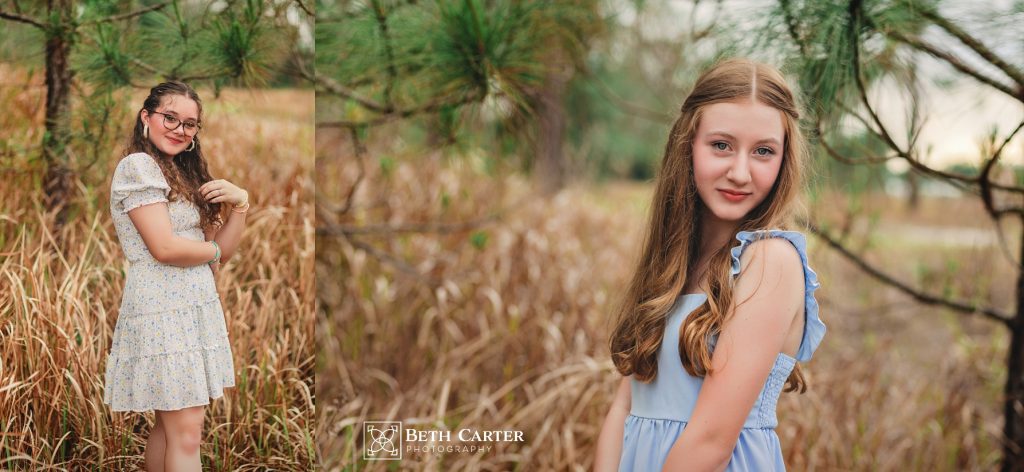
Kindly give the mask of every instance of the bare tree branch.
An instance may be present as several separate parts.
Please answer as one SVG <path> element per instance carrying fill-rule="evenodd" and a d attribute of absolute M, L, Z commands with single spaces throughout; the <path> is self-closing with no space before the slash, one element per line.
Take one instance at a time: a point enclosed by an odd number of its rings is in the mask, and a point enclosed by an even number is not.
<path fill-rule="evenodd" d="M 162 3 L 146 7 L 135 11 L 117 15 L 113 15 L 103 18 L 82 23 L 81 26 L 89 26 L 97 24 L 124 20 L 143 15 L 144 14 L 162 9 L 172 3 L 168 1 Z"/>
<path fill-rule="evenodd" d="M 384 96 L 385 103 L 389 108 L 393 109 L 393 91 L 398 75 L 395 65 L 395 61 L 393 49 L 386 16 L 383 8 L 378 0 L 372 0 L 372 4 L 383 42 L 387 63 L 388 79 L 385 85 Z"/>
<path fill-rule="evenodd" d="M 898 280 L 869 264 L 861 257 L 848 250 L 844 245 L 810 222 L 804 220 L 803 225 L 847 259 L 866 273 L 883 283 L 896 289 L 912 297 L 919 302 L 930 305 L 942 306 L 964 314 L 972 314 L 979 313 L 1009 327 L 1012 322 L 1011 316 L 993 308 L 983 307 L 964 302 L 948 300 L 916 289 L 903 282 Z"/>
<path fill-rule="evenodd" d="M 1002 59 L 979 40 L 965 31 L 955 24 L 935 11 L 929 8 L 922 8 L 920 11 L 922 15 L 959 40 L 965 45 L 991 64 L 997 67 L 1018 84 L 1019 87 L 1024 87 L 1024 73 L 1018 68 Z"/>
<path fill-rule="evenodd" d="M 346 239 L 354 246 L 365 251 L 377 259 L 395 267 L 401 273 L 411 277 L 429 286 L 434 287 L 438 285 L 436 281 L 421 273 L 412 266 L 389 253 L 364 242 L 351 238 Z"/>
<path fill-rule="evenodd" d="M 889 30 L 884 33 L 897 40 L 929 54 L 948 63 L 959 71 L 1008 95 L 1019 101 L 1024 102 L 1024 86 L 1020 86 L 1016 91 L 1009 86 L 984 74 L 968 65 L 952 54 L 946 51 L 941 50 L 934 46 L 918 38 L 908 36 L 894 30 Z"/>
<path fill-rule="evenodd" d="M 995 207 L 990 174 L 1002 154 L 1003 149 L 1024 126 L 1024 120 L 1003 140 L 1001 145 L 995 150 L 993 154 L 986 162 L 978 177 L 983 202 L 987 212 L 993 217 L 998 218 L 1010 214 L 1016 213 L 1016 210 L 1010 209 L 1005 209 L 997 210 Z"/>
<path fill-rule="evenodd" d="M 360 96 L 355 92 L 330 78 L 322 75 L 313 75 L 311 74 L 306 77 L 317 85 L 317 89 L 355 101 L 364 107 L 372 111 L 385 114 L 394 112 L 393 107 L 382 104 L 368 98 Z"/>
<path fill-rule="evenodd" d="M 673 121 L 673 116 L 669 114 L 650 109 L 643 106 L 628 101 L 617 95 L 605 82 L 595 75 L 590 75 L 597 85 L 602 96 L 625 111 L 632 115 L 662 124 Z"/>
<path fill-rule="evenodd" d="M 351 226 L 353 225 L 340 225 L 316 229 L 318 234 L 333 235 L 383 234 L 414 233 L 436 233 L 443 234 L 473 230 L 501 219 L 503 214 L 499 213 L 468 221 L 454 223 L 430 222 L 416 224 L 394 225 L 384 224 Z"/>
<path fill-rule="evenodd" d="M 158 70 L 154 67 L 134 57 L 130 57 L 130 61 L 144 70 L 153 74 L 158 75 L 162 77 L 166 77 L 169 75 Z"/>
<path fill-rule="evenodd" d="M 868 98 L 866 87 L 860 74 L 859 49 L 859 42 L 854 48 L 853 72 L 860 100 L 878 129 L 869 126 L 868 130 L 874 133 L 901 157 L 905 160 L 915 169 L 926 175 L 944 178 L 951 181 L 956 181 L 980 186 L 980 177 L 974 177 L 940 170 L 929 167 L 911 155 L 913 148 L 904 150 L 897 144 L 875 111 Z M 989 182 L 992 188 L 1024 194 L 1024 187 L 998 184 Z M 916 142 L 917 136 L 911 137 L 911 143 Z"/>
<path fill-rule="evenodd" d="M 403 110 L 397 110 L 381 116 L 361 122 L 349 121 L 330 121 L 317 123 L 316 127 L 344 127 L 351 128 L 363 126 L 376 126 L 393 120 L 407 118 L 415 115 L 434 112 L 446 106 L 459 106 L 478 101 L 481 97 L 476 94 L 472 94 L 456 100 L 446 101 L 443 99 L 439 99 L 421 106 Z"/>
<path fill-rule="evenodd" d="M 899 155 L 885 156 L 872 156 L 861 158 L 850 158 L 843 155 L 830 145 L 825 138 L 820 119 L 816 125 L 816 131 L 819 137 L 818 141 L 830 156 L 839 161 L 845 164 L 851 165 L 864 164 L 878 164 L 894 159 L 903 157 Z"/>
<path fill-rule="evenodd" d="M 345 203 L 338 213 L 343 214 L 349 211 L 351 208 L 356 190 L 361 183 L 365 175 L 364 157 L 367 150 L 359 138 L 357 129 L 351 126 L 349 130 L 353 145 L 359 171 L 355 181 L 347 193 Z"/>
<path fill-rule="evenodd" d="M 0 9 L 0 18 L 23 23 L 28 24 L 40 29 L 47 29 L 44 25 L 37 20 L 33 18 L 15 13 L 7 12 Z"/>
<path fill-rule="evenodd" d="M 296 4 L 298 4 L 300 9 L 304 11 L 305 13 L 311 17 L 315 17 L 315 15 L 313 11 L 301 0 L 294 0 Z"/>

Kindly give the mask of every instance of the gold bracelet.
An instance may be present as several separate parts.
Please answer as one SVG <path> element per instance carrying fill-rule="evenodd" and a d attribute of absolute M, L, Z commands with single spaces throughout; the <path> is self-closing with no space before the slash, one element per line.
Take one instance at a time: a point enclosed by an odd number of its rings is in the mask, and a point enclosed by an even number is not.
<path fill-rule="evenodd" d="M 249 205 L 248 201 L 247 201 L 240 205 L 234 205 L 232 209 L 231 210 L 232 212 L 237 213 L 243 214 L 247 212 L 249 208 L 250 205 Z M 241 211 L 238 210 L 241 209 Z"/>

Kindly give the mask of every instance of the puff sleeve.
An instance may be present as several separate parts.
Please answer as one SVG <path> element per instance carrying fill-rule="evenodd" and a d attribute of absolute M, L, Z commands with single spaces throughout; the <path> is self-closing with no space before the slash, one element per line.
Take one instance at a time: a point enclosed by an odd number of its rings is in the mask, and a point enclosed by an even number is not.
<path fill-rule="evenodd" d="M 152 156 L 144 153 L 136 153 L 125 157 L 119 163 L 115 170 L 111 186 L 111 208 L 122 213 L 126 213 L 140 206 L 161 202 L 169 202 L 167 197 L 170 188 L 159 166 Z"/>
<path fill-rule="evenodd" d="M 817 275 L 808 264 L 806 237 L 797 231 L 775 230 L 761 230 L 759 231 L 742 231 L 736 234 L 736 239 L 741 243 L 731 249 L 732 262 L 731 271 L 731 278 L 735 278 L 741 270 L 740 257 L 745 248 L 754 241 L 761 239 L 776 237 L 786 239 L 796 247 L 803 265 L 805 284 L 805 320 L 803 336 L 795 360 L 803 362 L 808 361 L 823 339 L 826 330 L 826 326 L 819 317 L 819 307 L 813 292 L 820 287 Z"/>

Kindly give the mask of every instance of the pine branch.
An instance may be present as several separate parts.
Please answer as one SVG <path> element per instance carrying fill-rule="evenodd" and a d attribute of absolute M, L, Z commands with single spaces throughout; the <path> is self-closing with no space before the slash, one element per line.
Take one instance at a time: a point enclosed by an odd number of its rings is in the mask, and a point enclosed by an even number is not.
<path fill-rule="evenodd" d="M 942 306 L 964 314 L 972 314 L 979 313 L 993 320 L 998 321 L 1007 326 L 1013 322 L 1009 315 L 993 308 L 979 306 L 964 302 L 945 299 L 916 289 L 901 281 L 885 273 L 866 262 L 862 257 L 855 254 L 814 224 L 806 221 L 801 223 L 822 240 L 863 271 L 881 282 L 900 291 L 925 304 Z"/>
<path fill-rule="evenodd" d="M 103 18 L 82 23 L 81 26 L 89 26 L 97 24 L 119 21 L 133 18 L 150 12 L 160 10 L 172 3 L 169 1 L 139 9 L 135 11 L 117 15 L 113 15 Z"/>
<path fill-rule="evenodd" d="M 27 16 L 0 10 L 0 18 L 5 19 L 12 21 L 28 24 L 40 29 L 45 29 L 46 27 L 41 23 L 39 21 Z"/>

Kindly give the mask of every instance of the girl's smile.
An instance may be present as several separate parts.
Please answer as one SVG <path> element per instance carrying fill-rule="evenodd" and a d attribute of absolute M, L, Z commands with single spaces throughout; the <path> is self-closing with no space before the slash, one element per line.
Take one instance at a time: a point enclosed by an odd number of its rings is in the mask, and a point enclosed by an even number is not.
<path fill-rule="evenodd" d="M 739 202 L 741 201 L 752 193 L 746 192 L 742 192 L 734 191 L 723 189 L 717 189 L 725 198 L 731 202 Z"/>

